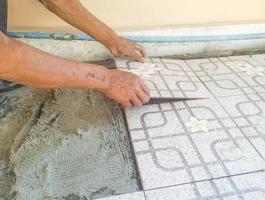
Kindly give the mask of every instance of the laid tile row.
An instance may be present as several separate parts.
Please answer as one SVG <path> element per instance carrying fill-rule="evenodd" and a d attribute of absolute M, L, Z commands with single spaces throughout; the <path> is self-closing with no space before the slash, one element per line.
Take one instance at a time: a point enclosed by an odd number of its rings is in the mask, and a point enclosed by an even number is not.
<path fill-rule="evenodd" d="M 101 200 L 221 200 L 235 200 L 239 199 L 250 200 L 265 200 L 265 186 L 264 182 L 265 178 L 265 172 L 255 172 L 257 173 L 244 174 L 236 176 L 214 179 L 208 181 L 196 182 L 189 184 L 180 185 L 151 190 L 143 192 L 138 192 L 100 199 Z"/>
<path fill-rule="evenodd" d="M 126 111 L 128 124 L 143 186 L 145 190 L 198 181 L 250 172 L 265 169 L 264 159 L 258 154 L 256 150 L 238 127 L 235 121 L 231 119 L 222 107 L 214 98 L 207 99 L 156 105 L 151 105 Z"/>

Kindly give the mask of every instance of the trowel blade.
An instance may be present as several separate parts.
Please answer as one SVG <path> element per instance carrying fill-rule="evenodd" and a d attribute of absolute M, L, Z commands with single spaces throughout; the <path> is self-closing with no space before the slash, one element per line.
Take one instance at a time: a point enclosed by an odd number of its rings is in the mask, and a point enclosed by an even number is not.
<path fill-rule="evenodd" d="M 202 99 L 207 99 L 205 98 L 188 97 L 165 97 L 167 98 L 163 97 L 151 97 L 148 103 L 144 104 L 147 105 L 155 104 L 168 103 L 175 102 L 184 101 L 197 100 Z"/>

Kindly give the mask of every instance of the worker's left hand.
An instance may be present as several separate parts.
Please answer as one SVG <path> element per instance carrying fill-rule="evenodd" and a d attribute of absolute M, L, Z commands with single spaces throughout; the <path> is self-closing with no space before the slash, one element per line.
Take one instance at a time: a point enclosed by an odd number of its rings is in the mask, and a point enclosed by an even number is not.
<path fill-rule="evenodd" d="M 146 53 L 143 46 L 140 45 L 133 41 L 129 40 L 119 37 L 119 38 L 112 47 L 109 47 L 109 49 L 115 58 L 116 57 L 123 57 L 131 59 L 136 61 L 143 62 L 144 62 L 144 58 L 146 57 Z"/>

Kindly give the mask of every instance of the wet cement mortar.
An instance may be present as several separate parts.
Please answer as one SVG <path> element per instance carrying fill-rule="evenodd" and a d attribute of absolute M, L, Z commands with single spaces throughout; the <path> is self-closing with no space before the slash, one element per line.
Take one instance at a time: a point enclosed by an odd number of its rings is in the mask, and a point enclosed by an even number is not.
<path fill-rule="evenodd" d="M 16 199 L 20 200 L 33 199 L 64 199 L 68 200 L 93 199 L 142 190 L 140 184 L 128 133 L 125 123 L 122 110 L 119 105 L 111 101 L 98 92 L 78 89 L 37 90 L 24 87 L 11 92 L 0 94 L 1 105 L 0 112 L 0 199 Z"/>

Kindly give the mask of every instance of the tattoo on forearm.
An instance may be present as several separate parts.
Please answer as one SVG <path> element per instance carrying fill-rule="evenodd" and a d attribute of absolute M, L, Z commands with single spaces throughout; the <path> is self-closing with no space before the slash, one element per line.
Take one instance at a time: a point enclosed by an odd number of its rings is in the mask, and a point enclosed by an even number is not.
<path fill-rule="evenodd" d="M 106 78 L 105 76 L 103 77 L 98 77 L 94 74 L 96 73 L 88 72 L 85 77 L 87 78 L 91 78 L 99 81 L 104 82 Z"/>

